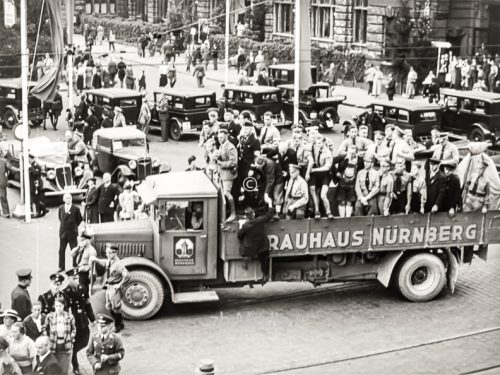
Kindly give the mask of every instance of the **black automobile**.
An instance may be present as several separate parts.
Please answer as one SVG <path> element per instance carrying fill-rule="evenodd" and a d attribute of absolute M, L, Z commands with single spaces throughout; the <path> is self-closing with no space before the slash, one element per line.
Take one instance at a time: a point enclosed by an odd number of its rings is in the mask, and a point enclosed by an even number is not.
<path fill-rule="evenodd" d="M 442 126 L 444 130 L 458 134 L 466 135 L 470 140 L 477 141 L 491 140 L 494 144 L 500 139 L 500 94 L 481 91 L 462 91 L 451 89 L 441 89 L 441 97 L 444 107 Z"/>
<path fill-rule="evenodd" d="M 346 97 L 342 95 L 331 95 L 328 83 L 316 83 L 303 90 L 299 90 L 299 121 L 306 127 L 310 126 L 313 121 L 310 116 L 311 112 L 316 112 L 319 121 L 323 129 L 333 130 L 335 124 L 339 123 L 340 118 L 338 114 L 338 105 L 345 101 Z M 294 84 L 285 84 L 277 87 L 283 90 L 283 109 L 286 121 L 293 121 L 294 111 Z"/>
<path fill-rule="evenodd" d="M 218 106 L 221 110 L 220 114 L 221 118 L 225 108 L 238 110 L 241 114 L 248 113 L 254 122 L 263 122 L 262 116 L 265 112 L 270 111 L 273 115 L 273 119 L 275 126 L 280 127 L 292 124 L 285 120 L 285 114 L 283 110 L 282 93 L 281 89 L 276 87 L 264 86 L 230 86 L 224 89 L 222 98 L 219 99 Z"/>
<path fill-rule="evenodd" d="M 66 142 L 60 141 L 51 141 L 45 137 L 35 137 L 28 140 L 28 152 L 40 166 L 42 170 L 42 184 L 41 188 L 44 200 L 50 197 L 61 198 L 67 192 L 74 196 L 80 196 L 85 193 L 85 185 L 86 181 L 81 178 L 84 172 L 81 167 L 73 168 L 70 160 Z M 21 141 L 5 141 L 0 143 L 0 148 L 8 162 L 8 178 L 9 184 L 16 187 L 20 188 L 21 172 L 20 160 L 22 152 Z"/>
<path fill-rule="evenodd" d="M 0 79 L 0 120 L 6 128 L 11 129 L 22 119 L 22 93 L 21 78 L 13 78 L 11 79 Z M 43 121 L 43 110 L 41 101 L 32 95 L 28 93 L 28 118 L 32 126 L 39 126 Z M 29 82 L 28 86 L 30 89 L 36 84 L 33 82 Z"/>
<path fill-rule="evenodd" d="M 112 179 L 116 181 L 124 178 L 134 180 L 141 180 L 145 178 L 149 175 L 167 172 L 170 170 L 169 166 L 161 163 L 159 159 L 149 154 L 145 135 L 145 133 L 131 126 L 116 128 L 105 128 L 95 131 L 93 135 L 91 154 L 91 161 L 94 171 L 103 173 L 107 172 L 112 174 Z"/>
<path fill-rule="evenodd" d="M 289 83 L 293 84 L 294 82 L 295 68 L 295 64 L 277 64 L 275 65 L 270 65 L 268 68 L 270 80 L 273 86 L 276 86 Z M 311 66 L 312 83 L 316 83 L 317 79 L 317 66 Z"/>
<path fill-rule="evenodd" d="M 168 104 L 169 122 L 168 126 L 169 130 L 169 136 L 174 140 L 179 141 L 184 134 L 198 134 L 201 130 L 203 126 L 203 121 L 208 119 L 207 110 L 212 107 L 217 107 L 216 96 L 215 91 L 202 89 L 192 89 L 188 90 L 179 88 L 163 88 L 154 92 L 153 103 L 151 103 L 151 127 L 160 129 L 162 133 L 167 130 L 162 128 L 159 120 L 157 107 L 164 96 L 168 99 Z"/>
<path fill-rule="evenodd" d="M 434 125 L 440 126 L 442 115 L 442 108 L 437 104 L 432 104 L 413 100 L 399 99 L 394 101 L 384 100 L 377 100 L 371 103 L 369 110 L 359 115 L 353 116 L 353 120 L 346 120 L 343 124 L 345 134 L 347 129 L 353 124 L 357 126 L 367 123 L 367 117 L 372 110 L 379 115 L 379 117 L 385 124 L 390 123 L 395 125 L 402 129 L 411 129 L 415 139 L 419 139 L 429 136 Z"/>
<path fill-rule="evenodd" d="M 100 89 L 88 90 L 85 95 L 88 102 L 94 104 L 98 110 L 102 110 L 102 114 L 106 116 L 113 111 L 116 106 L 120 107 L 127 123 L 133 125 L 137 124 L 143 97 L 141 92 L 122 88 L 104 88 Z M 114 117 L 113 113 L 110 117 Z"/>

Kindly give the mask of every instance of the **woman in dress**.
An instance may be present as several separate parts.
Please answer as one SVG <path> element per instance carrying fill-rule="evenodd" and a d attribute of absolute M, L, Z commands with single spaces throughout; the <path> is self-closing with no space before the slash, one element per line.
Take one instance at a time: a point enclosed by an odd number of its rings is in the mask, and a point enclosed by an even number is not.
<path fill-rule="evenodd" d="M 13 359 L 14 359 L 21 370 L 22 374 L 31 374 L 34 360 L 37 354 L 35 342 L 25 334 L 25 328 L 21 322 L 17 322 L 12 326 L 11 333 L 11 339 L 10 343 L 9 352 Z"/>
<path fill-rule="evenodd" d="M 9 342 L 5 338 L 0 336 L 0 375 L 22 375 L 21 371 L 15 360 L 12 358 L 8 352 L 9 346 Z"/>
<path fill-rule="evenodd" d="M 373 78 L 373 88 L 372 93 L 375 98 L 377 98 L 381 95 L 382 89 L 383 72 L 380 70 L 380 66 L 377 66 L 374 73 Z"/>

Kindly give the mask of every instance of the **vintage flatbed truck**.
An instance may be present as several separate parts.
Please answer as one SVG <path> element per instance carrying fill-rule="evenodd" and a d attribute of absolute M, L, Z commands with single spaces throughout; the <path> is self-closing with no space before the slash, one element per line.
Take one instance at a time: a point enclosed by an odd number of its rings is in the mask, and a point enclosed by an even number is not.
<path fill-rule="evenodd" d="M 271 248 L 269 281 L 307 281 L 317 285 L 328 283 L 361 280 L 378 280 L 386 287 L 392 284 L 410 301 L 428 301 L 439 295 L 446 285 L 453 291 L 460 267 L 464 260 L 471 261 L 473 253 L 486 260 L 487 245 L 500 242 L 500 211 L 491 211 L 484 214 L 480 212 L 460 213 L 451 218 L 447 213 L 342 218 L 329 221 L 325 219 L 283 220 L 269 223 L 266 228 Z M 149 209 L 148 219 L 96 224 L 87 229 L 93 234 L 93 241 L 99 256 L 103 257 L 106 243 L 117 243 L 120 254 L 132 278 L 123 288 L 124 299 L 123 312 L 128 319 L 147 319 L 156 314 L 168 297 L 175 304 L 219 300 L 214 288 L 234 287 L 263 282 L 259 261 L 246 262 L 239 254 L 238 222 L 227 223 L 223 220 L 225 209 L 220 192 L 203 172 L 173 172 L 166 174 L 149 176 L 136 188 Z M 189 229 L 193 215 L 203 219 L 200 229 Z M 92 289 L 100 288 L 96 282 Z"/>

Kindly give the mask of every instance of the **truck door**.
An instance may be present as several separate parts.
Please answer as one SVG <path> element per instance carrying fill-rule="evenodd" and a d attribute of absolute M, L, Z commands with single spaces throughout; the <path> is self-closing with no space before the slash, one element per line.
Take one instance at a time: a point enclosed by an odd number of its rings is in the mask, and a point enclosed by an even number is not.
<path fill-rule="evenodd" d="M 161 260 L 162 265 L 174 279 L 177 276 L 204 276 L 207 272 L 207 227 L 208 229 L 207 201 L 198 199 L 196 200 L 177 200 L 163 201 L 159 202 L 160 224 Z"/>

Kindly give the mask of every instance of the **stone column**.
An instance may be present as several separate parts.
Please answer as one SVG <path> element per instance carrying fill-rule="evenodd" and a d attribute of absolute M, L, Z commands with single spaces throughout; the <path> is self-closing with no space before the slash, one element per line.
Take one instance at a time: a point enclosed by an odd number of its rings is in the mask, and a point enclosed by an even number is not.
<path fill-rule="evenodd" d="M 352 30 L 353 24 L 352 17 L 353 17 L 351 0 L 337 0 L 336 2 L 334 16 L 335 20 L 334 27 L 334 42 L 336 46 L 348 47 L 352 44 L 353 36 Z"/>
<path fill-rule="evenodd" d="M 272 1 L 268 1 L 265 5 L 265 40 L 268 41 L 272 39 L 273 38 L 274 24 L 275 20 L 274 19 L 274 12 L 273 5 Z"/>
<path fill-rule="evenodd" d="M 368 7 L 367 24 L 367 35 L 366 46 L 367 50 L 376 56 L 382 56 L 383 50 L 385 35 L 384 36 L 385 30 L 384 26 L 385 18 L 385 8 L 381 7 Z"/>

